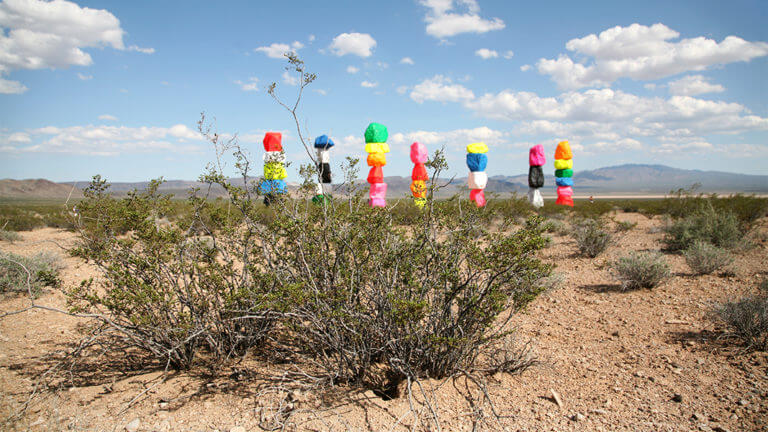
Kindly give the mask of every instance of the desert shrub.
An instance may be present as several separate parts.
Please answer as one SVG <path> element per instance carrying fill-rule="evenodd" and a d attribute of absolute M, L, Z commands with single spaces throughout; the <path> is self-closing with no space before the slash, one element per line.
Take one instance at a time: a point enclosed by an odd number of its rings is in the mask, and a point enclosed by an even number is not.
<path fill-rule="evenodd" d="M 586 219 L 574 225 L 572 232 L 572 236 L 576 240 L 577 246 L 581 254 L 593 258 L 605 251 L 610 244 L 612 240 L 611 234 L 600 228 L 600 222 L 593 219 Z"/>
<path fill-rule="evenodd" d="M 734 214 L 726 210 L 718 210 L 709 201 L 701 201 L 699 206 L 686 216 L 668 222 L 664 229 L 664 236 L 662 240 L 669 250 L 684 250 L 691 246 L 697 241 L 710 243 L 716 246 L 728 249 L 736 247 L 743 243 L 745 230 Z"/>
<path fill-rule="evenodd" d="M 62 267 L 59 256 L 48 252 L 41 252 L 31 256 L 23 256 L 7 253 L 0 253 L 0 293 L 28 293 L 27 281 L 33 296 L 37 296 L 43 287 L 48 286 L 55 287 L 61 284 L 58 275 Z"/>
<path fill-rule="evenodd" d="M 192 210 L 173 224 L 158 225 L 156 221 L 174 210 L 169 196 L 157 193 L 161 181 L 152 181 L 146 190 L 130 192 L 126 198 L 117 199 L 110 195 L 107 182 L 96 176 L 90 186 L 84 190 L 85 199 L 78 204 L 82 222 L 79 227 L 80 239 L 72 254 L 93 262 L 104 276 L 98 282 L 90 279 L 68 293 L 72 311 L 86 311 L 98 314 L 120 334 L 120 343 L 124 346 L 139 348 L 179 369 L 190 367 L 201 350 L 205 349 L 213 363 L 222 361 L 261 342 L 272 322 L 268 305 L 275 296 L 273 276 L 256 270 L 261 250 L 252 239 L 253 233 L 229 222 L 237 219 L 214 202 L 194 195 L 188 200 Z"/>
<path fill-rule="evenodd" d="M 696 274 L 709 274 L 722 269 L 731 264 L 733 260 L 729 253 L 722 249 L 705 242 L 699 241 L 695 241 L 690 247 L 682 252 L 688 265 Z"/>
<path fill-rule="evenodd" d="M 544 228 L 545 232 L 551 233 L 555 233 L 561 235 L 566 235 L 570 233 L 569 226 L 564 222 L 558 219 L 547 219 L 544 224 Z"/>
<path fill-rule="evenodd" d="M 764 350 L 768 349 L 768 296 L 762 294 L 757 296 L 744 298 L 734 302 L 729 302 L 719 307 L 716 311 L 720 319 L 728 326 L 730 334 L 742 340 L 748 349 Z"/>
<path fill-rule="evenodd" d="M 33 201 L 15 201 L 0 202 L 0 227 L 12 231 L 29 231 L 37 228 L 48 227 L 61 228 L 70 230 L 73 229 L 73 216 L 63 204 L 40 203 Z"/>
<path fill-rule="evenodd" d="M 632 252 L 628 256 L 620 258 L 612 264 L 612 268 L 616 277 L 621 283 L 624 290 L 645 288 L 649 289 L 657 286 L 670 277 L 670 269 L 662 254 L 656 253 Z"/>
<path fill-rule="evenodd" d="M 591 202 L 584 200 L 585 201 L 580 201 L 575 204 L 573 210 L 576 215 L 582 218 L 599 219 L 611 212 L 613 209 L 613 205 L 611 202 L 603 200 L 598 200 Z"/>
<path fill-rule="evenodd" d="M 21 235 L 16 232 L 12 231 L 0 230 L 0 241 L 5 241 L 11 243 L 18 241 L 22 239 Z"/>
<path fill-rule="evenodd" d="M 626 232 L 630 231 L 636 227 L 638 226 L 637 222 L 621 221 L 616 221 L 616 230 L 620 232 Z"/>

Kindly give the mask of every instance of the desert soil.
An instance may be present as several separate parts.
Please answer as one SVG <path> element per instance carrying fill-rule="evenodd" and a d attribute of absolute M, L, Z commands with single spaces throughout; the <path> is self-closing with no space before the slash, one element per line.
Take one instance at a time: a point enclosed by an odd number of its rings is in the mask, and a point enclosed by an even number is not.
<path fill-rule="evenodd" d="M 652 290 L 622 292 L 607 264 L 630 251 L 659 250 L 661 218 L 649 219 L 638 214 L 618 213 L 614 219 L 638 223 L 630 232 L 615 234 L 618 241 L 596 260 L 578 256 L 575 242 L 567 236 L 553 235 L 552 245 L 541 253 L 542 259 L 555 264 L 565 283 L 537 299 L 515 319 L 519 339 L 532 341 L 539 364 L 518 375 L 497 374 L 488 378 L 487 391 L 501 419 L 492 417 L 489 402 L 471 407 L 464 396 L 479 396 L 479 390 L 462 378 L 447 381 L 427 380 L 421 383 L 444 430 L 472 430 L 471 413 L 482 409 L 488 416 L 478 429 L 520 431 L 735 431 L 768 430 L 768 354 L 744 351 L 738 344 L 723 337 L 724 327 L 711 318 L 713 305 L 754 293 L 757 282 L 766 275 L 768 221 L 764 220 L 754 248 L 739 252 L 729 273 L 718 275 L 693 276 L 681 255 L 665 255 L 674 273 L 670 281 Z M 214 377 L 205 371 L 170 373 L 162 380 L 162 370 L 132 370 L 123 353 L 105 353 L 85 368 L 70 371 L 61 389 L 43 392 L 34 398 L 23 416 L 0 429 L 27 430 L 251 431 L 269 429 L 278 398 L 265 390 L 265 378 L 273 372 L 257 359 L 246 358 Z M 55 364 L 44 355 L 68 347 L 82 336 L 83 320 L 48 311 L 36 310 L 0 318 L 0 413 L 4 418 L 18 411 L 37 381 L 36 375 Z M 338 388 L 319 394 L 292 390 L 286 430 L 405 430 L 418 425 L 410 413 L 408 397 L 385 401 L 370 391 Z M 98 275 L 90 265 L 66 255 L 62 249 L 73 243 L 73 234 L 51 228 L 22 233 L 22 242 L 0 244 L 0 250 L 27 255 L 43 250 L 58 251 L 65 266 L 62 277 L 66 289 Z M 60 291 L 47 290 L 37 303 L 64 308 L 67 302 Z M 23 297 L 6 297 L 0 301 L 0 311 L 16 310 L 28 304 Z M 422 429 L 438 430 L 425 421 L 433 414 L 424 407 Z M 423 393 L 413 385 L 414 405 L 419 406 Z M 557 404 L 552 392 L 558 393 L 561 405 Z"/>

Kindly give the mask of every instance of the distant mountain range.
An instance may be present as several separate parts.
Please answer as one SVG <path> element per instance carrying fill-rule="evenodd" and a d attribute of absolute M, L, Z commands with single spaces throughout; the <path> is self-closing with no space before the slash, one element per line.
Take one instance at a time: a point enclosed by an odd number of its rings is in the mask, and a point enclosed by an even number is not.
<path fill-rule="evenodd" d="M 698 192 L 763 194 L 768 193 L 768 175 L 750 175 L 713 171 L 688 170 L 659 165 L 629 164 L 575 172 L 573 177 L 577 196 L 618 194 L 635 195 L 657 195 L 681 188 L 686 188 L 699 183 Z M 89 181 L 55 183 L 44 179 L 30 180 L 15 180 L 5 179 L 0 181 L 0 198 L 66 199 L 72 191 L 72 187 L 77 186 L 72 198 L 82 196 L 79 189 L 88 185 Z M 489 178 L 486 191 L 504 195 L 515 193 L 522 194 L 527 193 L 527 173 L 514 176 L 494 176 Z M 161 192 L 172 193 L 180 198 L 186 197 L 189 190 L 196 187 L 203 189 L 207 186 L 196 181 L 170 180 L 161 185 Z M 388 197 L 398 197 L 409 195 L 410 177 L 384 177 L 388 187 Z M 439 195 L 448 196 L 461 191 L 466 186 L 467 177 L 440 180 L 447 185 Z M 119 195 L 135 189 L 144 189 L 149 182 L 122 183 L 111 183 L 111 190 Z M 547 175 L 542 191 L 547 197 L 555 194 L 555 176 Z M 222 188 L 213 188 L 211 196 L 223 196 L 224 192 Z M 242 179 L 230 179 L 234 183 L 242 183 Z M 289 184 L 290 189 L 298 188 L 296 184 Z"/>

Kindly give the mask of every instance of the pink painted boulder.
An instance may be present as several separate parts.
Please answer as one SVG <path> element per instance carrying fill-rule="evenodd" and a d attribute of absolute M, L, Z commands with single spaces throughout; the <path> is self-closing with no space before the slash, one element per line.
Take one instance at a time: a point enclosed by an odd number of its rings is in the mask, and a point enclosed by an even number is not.
<path fill-rule="evenodd" d="M 371 199 L 378 198 L 383 199 L 386 197 L 387 185 L 386 183 L 375 183 L 370 185 L 369 196 Z"/>
<path fill-rule="evenodd" d="M 544 153 L 544 149 L 543 145 L 539 144 L 530 148 L 529 155 L 529 166 L 541 166 L 545 165 L 546 159 Z"/>
<path fill-rule="evenodd" d="M 414 164 L 423 164 L 427 162 L 428 156 L 428 152 L 426 146 L 415 141 L 411 146 L 410 158 Z"/>
<path fill-rule="evenodd" d="M 369 201 L 370 206 L 373 207 L 386 207 L 386 200 L 382 198 L 371 198 Z"/>

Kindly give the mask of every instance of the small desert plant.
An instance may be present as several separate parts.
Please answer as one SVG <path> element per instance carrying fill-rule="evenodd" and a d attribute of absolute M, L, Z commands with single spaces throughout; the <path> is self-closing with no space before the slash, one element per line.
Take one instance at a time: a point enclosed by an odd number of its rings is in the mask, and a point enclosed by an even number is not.
<path fill-rule="evenodd" d="M 734 214 L 727 210 L 718 210 L 708 201 L 701 201 L 697 208 L 686 216 L 672 221 L 663 228 L 665 233 L 663 240 L 669 250 L 677 251 L 686 249 L 698 241 L 707 242 L 722 248 L 731 249 L 743 244 L 745 229 Z"/>
<path fill-rule="evenodd" d="M 37 254 L 27 257 L 14 254 L 0 253 L 0 293 L 27 293 L 29 288 L 34 296 L 38 295 L 43 286 L 59 286 L 58 274 L 62 267 L 59 256 L 55 254 L 43 252 Z"/>
<path fill-rule="evenodd" d="M 705 274 L 710 274 L 721 269 L 731 264 L 733 260 L 729 253 L 722 249 L 705 242 L 697 241 L 684 251 L 683 254 L 688 265 L 695 273 L 700 275 Z"/>
<path fill-rule="evenodd" d="M 610 244 L 612 239 L 611 234 L 600 228 L 600 224 L 597 220 L 587 219 L 575 225 L 573 229 L 573 236 L 577 243 L 578 249 L 582 254 L 592 258 L 596 257 L 607 249 Z"/>
<path fill-rule="evenodd" d="M 618 280 L 620 281 L 624 290 L 628 290 L 644 288 L 650 289 L 656 287 L 665 280 L 670 277 L 670 269 L 663 256 L 658 253 L 631 252 L 629 256 L 623 257 L 613 263 L 612 267 Z"/>
<path fill-rule="evenodd" d="M 616 221 L 616 230 L 620 232 L 626 232 L 630 231 L 636 227 L 638 226 L 637 222 L 621 221 Z"/>
<path fill-rule="evenodd" d="M 557 219 L 547 219 L 544 224 L 544 228 L 545 232 L 550 233 L 555 233 L 561 235 L 567 235 L 570 231 L 567 224 L 561 220 Z"/>
<path fill-rule="evenodd" d="M 742 340 L 748 349 L 764 350 L 768 349 L 768 291 L 760 290 L 762 291 L 759 295 L 751 297 L 747 297 L 737 301 L 727 303 L 719 307 L 716 312 L 719 317 L 729 328 L 729 333 L 737 337 Z M 762 284 L 765 285 L 765 279 Z"/>
<path fill-rule="evenodd" d="M 12 231 L 0 230 L 0 241 L 6 241 L 10 243 L 16 242 L 21 240 L 21 235 L 20 235 L 16 232 Z"/>

